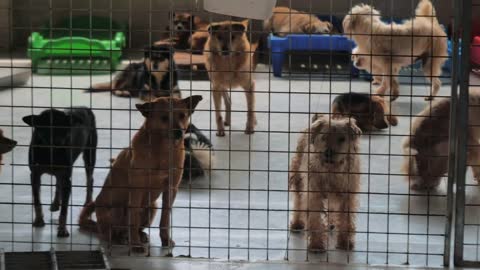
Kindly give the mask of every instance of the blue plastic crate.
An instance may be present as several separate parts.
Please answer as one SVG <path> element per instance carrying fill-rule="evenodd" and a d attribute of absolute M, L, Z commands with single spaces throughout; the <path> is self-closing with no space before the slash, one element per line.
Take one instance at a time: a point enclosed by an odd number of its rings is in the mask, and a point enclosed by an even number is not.
<path fill-rule="evenodd" d="M 280 37 L 270 34 L 268 40 L 268 44 L 272 57 L 273 72 L 275 77 L 282 77 L 282 69 L 285 58 L 287 52 L 292 51 L 304 51 L 308 52 L 311 51 L 346 52 L 350 53 L 355 46 L 354 42 L 346 37 L 341 35 L 318 35 L 296 34 L 292 34 L 284 37 Z M 358 70 L 354 69 L 353 72 L 358 74 Z"/>

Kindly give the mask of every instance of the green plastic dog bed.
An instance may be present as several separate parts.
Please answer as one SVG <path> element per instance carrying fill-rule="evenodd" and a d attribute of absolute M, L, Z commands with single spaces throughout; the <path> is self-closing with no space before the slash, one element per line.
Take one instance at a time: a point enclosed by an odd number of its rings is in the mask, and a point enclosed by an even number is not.
<path fill-rule="evenodd" d="M 63 20 L 58 24 L 53 27 L 47 25 L 42 32 L 33 32 L 29 38 L 28 54 L 31 59 L 33 71 L 39 74 L 70 75 L 110 73 L 120 64 L 122 54 L 122 50 L 126 44 L 125 34 L 127 27 L 112 21 L 108 18 L 98 17 L 90 17 L 86 16 Z"/>

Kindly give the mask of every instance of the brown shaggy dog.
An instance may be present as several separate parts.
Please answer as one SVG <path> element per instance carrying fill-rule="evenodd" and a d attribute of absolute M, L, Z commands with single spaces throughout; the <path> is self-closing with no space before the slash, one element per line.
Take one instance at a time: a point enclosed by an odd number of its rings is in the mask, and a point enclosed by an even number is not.
<path fill-rule="evenodd" d="M 434 101 L 430 106 L 428 106 L 413 119 L 411 126 L 411 135 L 405 138 L 403 144 L 404 160 L 402 169 L 405 174 L 412 190 L 428 190 L 435 189 L 440 183 L 441 179 L 448 171 L 449 136 L 450 114 L 450 99 L 444 98 Z M 470 90 L 469 105 L 469 121 L 468 138 L 468 145 L 470 146 L 467 153 L 467 163 L 471 167 L 475 180 L 480 181 L 480 149 L 479 145 L 480 135 L 480 118 L 476 117 L 480 114 L 480 91 L 474 91 Z"/>
<path fill-rule="evenodd" d="M 273 15 L 268 19 L 264 21 L 264 30 L 268 32 L 272 32 L 276 35 L 281 36 L 285 36 L 289 34 L 297 34 L 301 33 L 312 34 L 327 34 L 331 32 L 333 27 L 331 23 L 322 21 L 314 15 L 288 8 L 289 7 L 275 7 L 273 11 Z"/>
<path fill-rule="evenodd" d="M 340 119 L 333 119 L 326 116 L 316 116 L 310 129 L 306 129 L 299 139 L 295 155 L 291 163 L 291 173 L 289 179 L 289 185 L 293 195 L 293 214 L 290 226 L 291 230 L 296 231 L 306 228 L 309 233 L 308 247 L 310 251 L 324 252 L 327 248 L 327 223 L 325 219 L 325 214 L 333 215 L 329 220 L 333 219 L 336 223 L 335 228 L 339 229 L 337 237 L 337 248 L 345 250 L 353 249 L 354 243 L 355 224 L 354 220 L 357 207 L 356 194 L 359 190 L 360 182 L 360 161 L 357 155 L 359 148 L 359 138 L 362 132 L 355 124 L 355 120 L 346 118 Z M 327 208 L 335 213 L 324 213 Z"/>
<path fill-rule="evenodd" d="M 385 77 L 377 90 L 377 94 L 384 95 L 386 91 L 390 90 L 391 99 L 395 100 L 399 94 L 399 85 L 397 76 L 401 68 L 412 64 L 417 60 L 421 60 L 423 64 L 423 70 L 427 80 L 431 81 L 432 90 L 427 99 L 432 99 L 438 92 L 441 85 L 440 77 L 442 67 L 448 56 L 447 47 L 447 35 L 437 20 L 435 10 L 430 0 L 420 0 L 415 12 L 416 17 L 405 21 L 401 24 L 394 23 L 388 24 L 381 21 L 380 12 L 369 5 L 361 4 L 353 7 L 343 22 L 344 31 L 353 38 L 358 47 L 359 52 L 365 53 L 367 57 L 371 57 L 370 62 L 374 63 L 374 73 L 378 72 Z"/>
<path fill-rule="evenodd" d="M 3 136 L 3 132 L 0 128 L 0 171 L 1 173 L 2 161 L 2 155 L 5 153 L 9 152 L 16 146 L 17 142 Z"/>
<path fill-rule="evenodd" d="M 247 103 L 247 118 L 245 134 L 253 134 L 256 123 L 255 110 L 255 84 L 252 73 L 254 69 L 253 55 L 254 51 L 245 34 L 247 21 L 240 22 L 226 21 L 225 22 L 213 23 L 208 27 L 209 37 L 205 46 L 206 66 L 212 86 L 212 91 L 215 109 L 217 128 L 217 136 L 225 136 L 225 126 L 231 125 L 231 102 L 229 94 L 229 90 L 239 86 L 243 88 L 245 92 Z M 222 98 L 225 104 L 226 118 L 224 122 L 221 114 L 222 108 Z"/>
<path fill-rule="evenodd" d="M 143 252 L 144 248 L 142 244 L 148 242 L 148 236 L 143 230 L 151 225 L 157 209 L 156 202 L 162 192 L 162 210 L 160 226 L 160 236 L 163 246 L 173 246 L 175 242 L 171 240 L 169 232 L 171 211 L 182 176 L 185 156 L 184 141 L 184 134 L 189 124 L 189 118 L 197 104 L 201 101 L 202 96 L 192 96 L 185 99 L 171 98 L 158 98 L 151 102 L 143 104 L 136 104 L 138 109 L 146 119 L 144 123 L 132 139 L 131 148 L 124 149 L 114 160 L 109 174 L 100 193 L 94 202 L 86 205 L 80 215 L 79 224 L 82 229 L 98 232 L 103 239 L 116 242 L 122 242 L 130 235 L 129 242 L 134 251 Z M 97 221 L 93 221 L 90 217 L 94 211 L 96 215 Z"/>
<path fill-rule="evenodd" d="M 384 129 L 390 126 L 395 126 L 398 124 L 398 120 L 396 116 L 391 114 L 390 109 L 390 104 L 386 102 L 384 98 L 376 95 L 371 95 L 364 93 L 349 92 L 349 93 L 341 94 L 334 99 L 332 105 L 332 113 L 334 118 L 341 117 L 353 117 L 356 121 L 357 126 L 364 132 L 373 130 L 374 129 Z"/>

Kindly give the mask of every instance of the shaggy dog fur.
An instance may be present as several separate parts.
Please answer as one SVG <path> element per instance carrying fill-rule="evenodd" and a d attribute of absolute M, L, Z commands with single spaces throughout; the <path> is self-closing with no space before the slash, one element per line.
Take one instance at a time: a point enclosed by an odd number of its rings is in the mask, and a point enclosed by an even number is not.
<path fill-rule="evenodd" d="M 411 189 L 416 190 L 428 190 L 435 189 L 440 183 L 441 179 L 448 171 L 449 136 L 450 114 L 450 98 L 443 98 L 434 101 L 431 105 L 428 106 L 413 119 L 411 129 L 411 135 L 405 138 L 403 144 L 404 159 L 402 170 L 407 176 Z M 468 140 L 467 144 L 470 146 L 467 153 L 467 163 L 471 168 L 476 181 L 480 181 L 480 149 L 479 145 L 480 135 L 480 119 L 474 116 L 480 115 L 480 90 L 476 91 L 470 90 L 469 105 L 469 115 L 474 117 L 469 117 Z"/>
<path fill-rule="evenodd" d="M 225 21 L 226 22 L 213 23 L 208 27 L 209 37 L 205 46 L 206 66 L 210 80 L 212 84 L 212 92 L 215 108 L 217 128 L 217 136 L 225 136 L 225 126 L 231 125 L 231 102 L 229 94 L 229 89 L 240 86 L 244 89 L 247 101 L 247 118 L 245 134 L 253 134 L 256 123 L 255 110 L 255 82 L 253 79 L 254 64 L 253 59 L 254 50 L 247 38 L 245 32 L 248 21 L 241 22 Z M 222 98 L 225 104 L 226 116 L 225 122 L 221 114 L 222 108 Z"/>
<path fill-rule="evenodd" d="M 289 34 L 297 34 L 301 33 L 312 34 L 327 34 L 331 32 L 333 27 L 331 23 L 322 21 L 314 15 L 288 8 L 289 7 L 275 7 L 273 11 L 273 15 L 268 19 L 264 21 L 264 31 L 271 32 L 279 36 L 285 36 Z"/>
<path fill-rule="evenodd" d="M 399 94 L 399 85 L 397 76 L 401 68 L 412 64 L 419 60 L 423 61 L 423 70 L 426 77 L 431 83 L 432 90 L 427 99 L 432 99 L 438 92 L 441 85 L 440 77 L 443 64 L 448 59 L 447 44 L 447 35 L 437 20 L 435 10 L 430 0 L 420 0 L 415 12 L 415 18 L 405 21 L 401 24 L 393 23 L 389 24 L 381 21 L 380 12 L 369 5 L 361 4 L 353 7 L 349 14 L 344 18 L 343 25 L 345 33 L 351 36 L 357 45 L 359 52 L 372 59 L 367 62 L 373 63 L 373 71 L 384 76 L 380 87 L 376 90 L 377 94 L 384 95 L 386 91 L 390 90 L 391 99 L 395 100 Z"/>
<path fill-rule="evenodd" d="M 293 214 L 290 226 L 291 230 L 296 231 L 307 228 L 309 234 L 308 247 L 310 251 L 324 252 L 327 248 L 327 225 L 325 214 L 333 216 L 327 218 L 335 221 L 335 228 L 338 228 L 337 243 L 337 248 L 345 250 L 353 249 L 354 243 L 355 224 L 354 220 L 357 207 L 356 194 L 359 190 L 360 180 L 360 160 L 357 154 L 359 150 L 359 138 L 362 132 L 356 125 L 354 119 L 334 119 L 324 116 L 316 115 L 310 129 L 306 129 L 299 139 L 295 155 L 292 160 L 289 181 L 290 188 L 293 193 Z M 327 208 L 335 213 L 324 213 Z"/>

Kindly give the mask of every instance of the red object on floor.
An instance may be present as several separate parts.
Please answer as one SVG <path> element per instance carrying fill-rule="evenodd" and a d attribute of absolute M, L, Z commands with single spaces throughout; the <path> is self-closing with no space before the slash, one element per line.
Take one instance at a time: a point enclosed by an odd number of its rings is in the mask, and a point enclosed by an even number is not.
<path fill-rule="evenodd" d="M 471 47 L 471 61 L 476 65 L 480 66 L 480 36 L 475 36 L 477 37 L 474 37 Z"/>

